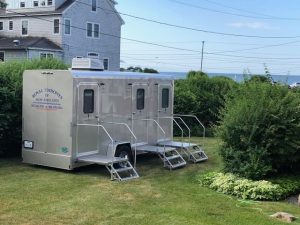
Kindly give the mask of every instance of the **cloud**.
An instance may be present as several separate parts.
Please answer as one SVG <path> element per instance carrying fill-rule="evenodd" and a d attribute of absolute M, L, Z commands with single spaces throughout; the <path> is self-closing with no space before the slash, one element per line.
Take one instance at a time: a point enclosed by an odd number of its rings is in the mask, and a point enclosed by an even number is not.
<path fill-rule="evenodd" d="M 233 22 L 235 23 L 230 23 L 229 26 L 237 28 L 241 28 L 258 29 L 271 30 L 278 29 L 278 27 L 273 27 L 265 23 L 259 22 Z"/>

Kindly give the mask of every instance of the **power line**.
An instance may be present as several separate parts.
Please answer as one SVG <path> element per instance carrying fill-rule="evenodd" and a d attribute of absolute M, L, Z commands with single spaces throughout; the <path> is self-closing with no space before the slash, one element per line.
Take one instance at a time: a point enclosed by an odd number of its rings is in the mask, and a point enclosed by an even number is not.
<path fill-rule="evenodd" d="M 244 12 L 252 14 L 261 16 L 270 18 L 271 19 L 281 19 L 280 17 L 276 17 L 274 16 L 268 15 L 261 13 L 255 12 L 248 10 L 243 9 L 230 6 L 217 2 L 210 0 L 202 0 L 208 2 L 209 2 L 209 3 L 224 7 L 225 8 L 227 8 L 235 10 L 241 12 L 241 11 Z"/>
<path fill-rule="evenodd" d="M 121 15 L 123 15 L 137 19 L 149 22 L 167 26 L 172 27 L 188 30 L 206 33 L 218 35 L 227 36 L 241 37 L 250 38 L 270 39 L 291 39 L 300 38 L 300 36 L 269 36 L 249 35 L 239 34 L 233 33 L 229 33 L 213 31 L 195 28 L 179 25 L 169 23 L 156 20 L 133 15 L 125 13 L 114 11 L 116 10 L 112 10 L 106 9 L 102 7 L 97 6 L 97 8 L 101 9 L 105 11 L 109 11 L 114 13 L 118 13 Z M 85 3 L 77 0 L 74 2 L 77 2 L 84 5 L 91 6 L 91 4 Z M 187 3 L 182 3 L 185 4 Z"/>
<path fill-rule="evenodd" d="M 168 1 L 183 5 L 194 8 L 196 8 L 200 9 L 217 13 L 229 15 L 242 17 L 258 19 L 273 20 L 292 20 L 299 21 L 300 19 L 300 18 L 288 18 L 270 17 L 259 17 L 255 16 L 247 15 L 240 14 L 227 12 L 204 7 L 197 5 L 176 0 L 170 0 Z"/>

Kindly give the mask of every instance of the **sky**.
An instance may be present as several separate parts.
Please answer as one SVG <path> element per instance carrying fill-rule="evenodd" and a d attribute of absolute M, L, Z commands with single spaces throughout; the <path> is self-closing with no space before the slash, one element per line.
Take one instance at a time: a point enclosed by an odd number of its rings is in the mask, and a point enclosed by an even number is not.
<path fill-rule="evenodd" d="M 194 0 L 118 0 L 117 9 L 125 22 L 122 28 L 121 55 L 121 67 L 133 66 L 150 67 L 163 72 L 186 72 L 192 70 L 201 70 L 201 59 L 202 41 L 204 41 L 203 71 L 210 73 L 242 73 L 247 70 L 253 74 L 264 74 L 265 64 L 272 74 L 288 75 L 300 75 L 300 0 L 294 0 Z M 130 17 L 123 14 L 135 16 L 194 29 L 196 30 L 183 29 L 150 22 Z M 238 35 L 255 36 L 260 37 L 246 37 L 200 32 L 199 30 Z M 126 40 L 126 38 L 166 46 L 168 47 L 157 46 Z"/>

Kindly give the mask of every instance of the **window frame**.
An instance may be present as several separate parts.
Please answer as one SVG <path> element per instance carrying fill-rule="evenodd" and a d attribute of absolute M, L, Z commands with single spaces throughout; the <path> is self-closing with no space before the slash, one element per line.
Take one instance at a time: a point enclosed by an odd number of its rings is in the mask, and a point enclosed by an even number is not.
<path fill-rule="evenodd" d="M 43 59 L 54 58 L 54 53 L 50 52 L 40 52 L 40 59 Z M 42 57 L 42 55 L 45 55 L 45 57 Z M 48 56 L 52 55 L 51 56 L 51 57 Z"/>
<path fill-rule="evenodd" d="M 52 6 L 53 4 L 53 0 L 47 0 L 47 6 Z M 51 2 L 51 4 L 48 3 Z"/>
<path fill-rule="evenodd" d="M 97 7 L 98 9 L 97 4 L 97 0 L 91 0 L 91 11 L 94 13 L 98 12 L 97 11 Z"/>
<path fill-rule="evenodd" d="M 9 20 L 8 23 L 8 31 L 13 31 L 14 29 L 14 22 L 11 20 Z"/>
<path fill-rule="evenodd" d="M 0 31 L 4 31 L 4 22 L 2 21 L 0 21 L 1 26 L 0 27 L 1 28 Z"/>
<path fill-rule="evenodd" d="M 83 94 L 83 113 L 86 114 L 93 114 L 95 111 L 95 93 L 94 89 L 84 89 Z M 86 98 L 89 96 L 86 96 L 86 92 L 89 92 L 87 91 L 91 91 L 92 94 L 91 101 L 92 99 L 91 103 L 91 107 L 90 107 L 87 105 L 86 105 L 87 103 Z M 91 110 L 86 110 L 87 108 L 91 108 L 89 109 Z"/>
<path fill-rule="evenodd" d="M 145 109 L 145 89 L 143 88 L 138 88 L 136 92 L 136 109 L 140 111 L 141 111 Z M 142 98 L 138 97 L 140 96 L 139 93 L 139 92 L 142 91 Z M 139 101 L 142 100 L 141 102 Z"/>
<path fill-rule="evenodd" d="M 0 60 L 0 63 L 3 62 L 1 63 L 5 62 L 5 51 L 0 51 L 1 54 L 2 52 L 3 56 L 3 61 Z"/>
<path fill-rule="evenodd" d="M 20 8 L 26 8 L 26 4 L 25 1 L 20 1 L 20 6 L 19 4 Z"/>
<path fill-rule="evenodd" d="M 99 59 L 100 58 L 100 54 L 97 52 L 88 52 L 87 55 L 88 58 L 92 57 L 92 59 Z M 93 55 L 95 56 L 90 56 Z"/>
<path fill-rule="evenodd" d="M 161 108 L 164 109 L 168 109 L 170 106 L 170 88 L 162 88 L 161 93 Z M 165 101 L 164 95 L 165 97 L 164 93 L 167 93 L 167 101 Z M 167 91 L 167 92 L 164 91 L 168 90 Z"/>
<path fill-rule="evenodd" d="M 93 23 L 89 22 L 87 22 L 86 25 L 86 37 L 91 38 L 93 38 Z M 89 30 L 89 26 L 90 25 L 91 25 L 91 29 Z M 90 31 L 91 36 L 89 36 L 89 32 Z"/>
<path fill-rule="evenodd" d="M 34 0 L 33 3 L 33 7 L 39 7 L 39 1 L 38 0 Z M 37 5 L 34 4 L 37 3 Z"/>
<path fill-rule="evenodd" d="M 103 60 L 103 66 L 104 70 L 108 71 L 109 70 L 110 62 L 109 63 L 110 59 L 108 57 L 104 57 Z M 104 61 L 107 60 L 107 68 L 105 68 L 105 64 Z"/>
<path fill-rule="evenodd" d="M 86 37 L 89 38 L 100 39 L 100 33 L 101 27 L 99 23 L 91 22 L 87 21 L 86 24 Z M 96 24 L 98 27 L 98 36 L 95 35 L 96 31 L 95 33 L 95 28 Z M 90 36 L 89 37 L 89 32 L 92 32 L 90 34 L 92 35 Z M 91 29 L 89 29 L 89 25 L 91 25 Z"/>
<path fill-rule="evenodd" d="M 59 35 L 60 33 L 61 27 L 60 23 L 60 19 L 58 18 L 54 18 L 53 21 L 53 34 L 55 35 Z M 56 30 L 55 22 L 58 21 L 58 33 L 54 32 L 56 31 L 55 28 Z"/>
<path fill-rule="evenodd" d="M 29 25 L 29 21 L 27 20 L 21 20 L 21 35 L 24 36 L 28 36 Z M 23 22 L 27 22 L 27 30 L 26 34 L 23 33 Z"/>
<path fill-rule="evenodd" d="M 67 18 L 65 18 L 64 21 L 64 35 L 69 35 L 70 36 L 72 32 L 71 31 L 71 25 L 72 27 L 71 23 L 71 19 Z M 69 21 L 69 33 L 66 33 L 66 27 L 67 29 L 66 21 Z"/>

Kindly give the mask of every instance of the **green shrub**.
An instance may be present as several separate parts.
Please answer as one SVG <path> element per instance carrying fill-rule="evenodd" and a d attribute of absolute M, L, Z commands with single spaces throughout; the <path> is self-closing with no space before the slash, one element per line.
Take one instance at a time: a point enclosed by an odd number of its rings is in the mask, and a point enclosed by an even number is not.
<path fill-rule="evenodd" d="M 197 116 L 208 128 L 215 124 L 218 119 L 218 115 L 220 110 L 224 105 L 225 97 L 229 91 L 236 87 L 238 84 L 231 79 L 222 77 L 208 77 L 206 73 L 191 71 L 185 80 L 177 80 L 175 83 L 175 91 L 174 108 L 174 112 L 178 114 L 193 114 Z M 201 129 L 197 129 L 198 125 L 193 127 L 193 133 L 200 133 Z M 187 122 L 190 124 L 197 124 L 192 120 Z"/>
<path fill-rule="evenodd" d="M 292 194 L 297 190 L 300 191 L 300 182 L 292 183 L 287 182 L 282 185 L 263 180 L 261 181 L 255 181 L 239 177 L 229 173 L 225 174 L 221 173 L 212 172 L 202 175 L 198 176 L 198 180 L 201 185 L 212 189 L 218 192 L 239 197 L 237 198 L 256 200 L 279 200 L 283 199 Z"/>
<path fill-rule="evenodd" d="M 0 64 L 0 132 L 0 155 L 16 155 L 20 153 L 21 140 L 22 108 L 22 75 L 24 70 L 29 69 L 67 69 L 66 65 L 59 61 L 54 59 L 48 60 L 38 60 L 18 62 L 9 62 Z"/>
<path fill-rule="evenodd" d="M 256 82 L 250 82 L 242 85 L 231 93 L 227 99 L 225 107 L 221 112 L 221 122 L 217 129 L 217 135 L 222 139 L 223 143 L 220 149 L 220 153 L 223 159 L 225 167 L 225 171 L 235 173 L 247 178 L 260 179 L 274 172 L 288 171 L 295 170 L 300 162 L 300 141 L 299 137 L 300 129 L 300 97 L 299 93 L 292 92 L 286 87 Z"/>

